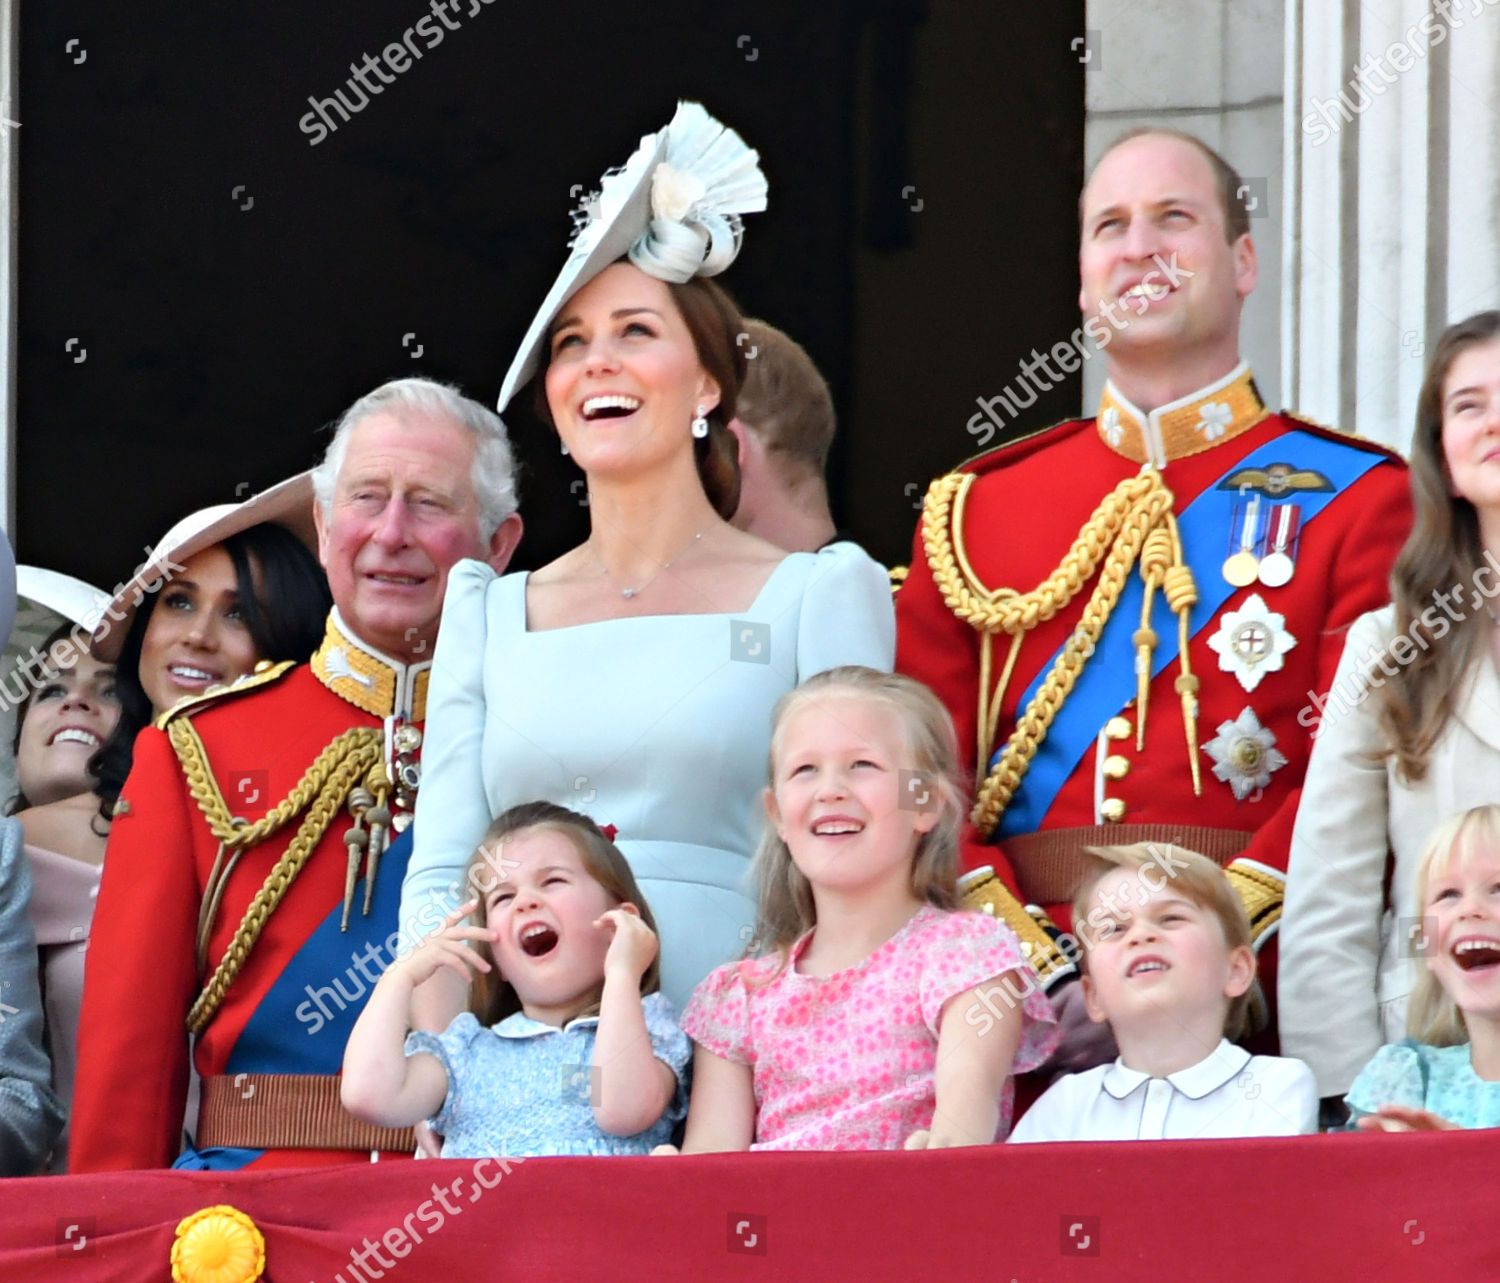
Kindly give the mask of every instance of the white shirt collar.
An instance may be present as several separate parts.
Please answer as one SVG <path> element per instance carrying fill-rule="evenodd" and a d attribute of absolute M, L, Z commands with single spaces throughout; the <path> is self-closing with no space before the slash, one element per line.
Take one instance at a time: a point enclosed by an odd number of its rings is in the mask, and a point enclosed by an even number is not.
<path fill-rule="evenodd" d="M 1221 1038 L 1220 1043 L 1207 1057 L 1193 1065 L 1166 1076 L 1174 1089 L 1189 1099 L 1201 1099 L 1222 1087 L 1244 1070 L 1251 1058 L 1248 1051 Z M 1105 1071 L 1102 1082 L 1103 1089 L 1118 1101 L 1125 1099 L 1154 1076 L 1126 1066 L 1120 1058 Z"/>

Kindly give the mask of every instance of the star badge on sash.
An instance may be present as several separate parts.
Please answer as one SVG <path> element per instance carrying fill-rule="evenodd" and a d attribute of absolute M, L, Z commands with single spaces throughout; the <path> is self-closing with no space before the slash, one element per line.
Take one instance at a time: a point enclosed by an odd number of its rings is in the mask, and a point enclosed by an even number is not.
<path fill-rule="evenodd" d="M 1278 671 L 1283 667 L 1283 655 L 1296 645 L 1296 640 L 1286 629 L 1284 615 L 1270 610 L 1259 593 L 1252 593 L 1237 610 L 1224 612 L 1217 632 L 1209 639 L 1209 646 L 1218 654 L 1220 670 L 1233 673 L 1247 692 L 1253 691 L 1267 673 Z"/>
<path fill-rule="evenodd" d="M 1237 801 L 1242 801 L 1254 791 L 1268 787 L 1273 772 L 1286 765 L 1287 759 L 1275 746 L 1275 734 L 1262 726 L 1251 708 L 1247 705 L 1235 720 L 1222 722 L 1218 728 L 1218 735 L 1203 746 L 1203 750 L 1215 761 L 1212 771 L 1216 778 L 1230 785 Z"/>

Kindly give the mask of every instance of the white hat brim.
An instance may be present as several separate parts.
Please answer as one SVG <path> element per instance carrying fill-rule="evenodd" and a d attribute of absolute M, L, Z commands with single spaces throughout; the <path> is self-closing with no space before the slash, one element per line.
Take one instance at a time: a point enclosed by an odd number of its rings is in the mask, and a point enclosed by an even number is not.
<path fill-rule="evenodd" d="M 95 626 L 90 649 L 95 657 L 108 663 L 117 661 L 134 613 L 146 595 L 159 589 L 171 573 L 171 563 L 181 562 L 239 532 L 268 521 L 281 525 L 299 538 L 317 556 L 317 538 L 313 515 L 314 492 L 310 470 L 278 483 L 237 504 L 216 505 L 196 511 L 175 524 L 151 552 L 148 560 L 127 583 L 121 585 Z"/>
<path fill-rule="evenodd" d="M 612 263 L 625 257 L 633 244 L 648 228 L 651 217 L 651 178 L 656 167 L 666 156 L 668 141 L 666 129 L 646 137 L 620 173 L 607 176 L 603 198 L 613 207 L 585 228 L 529 326 L 501 386 L 497 408 L 502 415 L 518 390 L 536 374 L 548 331 L 561 309 L 579 290 Z"/>
<path fill-rule="evenodd" d="M 31 565 L 19 565 L 16 570 L 16 592 L 18 599 L 32 602 L 64 620 L 92 627 L 109 603 L 109 594 L 85 581 L 58 571 Z"/>

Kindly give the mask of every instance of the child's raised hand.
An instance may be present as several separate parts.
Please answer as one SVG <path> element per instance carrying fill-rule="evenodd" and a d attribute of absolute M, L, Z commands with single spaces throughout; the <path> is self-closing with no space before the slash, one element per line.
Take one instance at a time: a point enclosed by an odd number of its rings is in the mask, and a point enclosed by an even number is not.
<path fill-rule="evenodd" d="M 613 933 L 604 961 L 605 977 L 613 973 L 628 977 L 632 983 L 637 983 L 657 954 L 658 942 L 656 935 L 640 916 L 639 911 L 633 904 L 626 902 L 600 916 L 593 924 L 598 929 L 612 929 Z"/>
<path fill-rule="evenodd" d="M 1374 1132 L 1403 1132 L 1457 1130 L 1458 1126 L 1430 1111 L 1416 1107 L 1397 1104 L 1388 1104 L 1380 1107 L 1373 1113 L 1360 1117 L 1355 1124 L 1359 1130 Z"/>
<path fill-rule="evenodd" d="M 387 975 L 398 975 L 416 988 L 445 966 L 457 972 L 467 986 L 476 972 L 489 972 L 492 968 L 490 963 L 466 945 L 466 941 L 494 942 L 497 934 L 492 928 L 461 924 L 477 906 L 478 900 L 470 900 L 445 918 L 442 927 L 404 957 L 394 961 L 387 970 Z"/>

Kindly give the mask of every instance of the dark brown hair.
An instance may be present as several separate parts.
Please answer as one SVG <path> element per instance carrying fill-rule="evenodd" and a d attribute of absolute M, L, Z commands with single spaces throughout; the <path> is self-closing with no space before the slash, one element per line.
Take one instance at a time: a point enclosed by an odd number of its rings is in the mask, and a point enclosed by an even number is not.
<path fill-rule="evenodd" d="M 500 878 L 500 850 L 503 842 L 531 830 L 548 830 L 563 836 L 573 844 L 587 873 L 618 904 L 629 902 L 637 908 L 643 921 L 659 937 L 655 920 L 624 856 L 591 818 L 544 800 L 512 806 L 492 822 L 466 868 L 465 879 L 478 904 L 471 918 L 475 926 L 486 926 L 488 895 Z M 476 975 L 471 995 L 470 1010 L 487 1027 L 523 1009 L 514 988 L 500 977 L 490 945 L 480 942 L 475 946 L 493 970 Z M 660 990 L 660 951 L 641 977 L 640 990 L 643 995 Z M 602 981 L 589 1002 L 569 1018 L 597 1014 L 602 993 Z"/>
<path fill-rule="evenodd" d="M 720 402 L 706 416 L 710 430 L 705 438 L 694 438 L 695 461 L 705 493 L 718 515 L 728 522 L 738 508 L 741 482 L 736 441 L 726 424 L 736 415 L 739 393 L 746 375 L 746 358 L 737 338 L 745 326 L 739 310 L 726 291 L 711 279 L 696 277 L 685 283 L 665 282 L 691 336 L 700 366 L 719 384 Z M 552 359 L 550 332 L 534 382 L 534 407 L 544 423 L 556 429 L 546 397 L 545 372 Z"/>
<path fill-rule="evenodd" d="M 1484 311 L 1448 327 L 1437 342 L 1419 394 L 1409 467 L 1415 522 L 1391 573 L 1391 589 L 1397 637 L 1410 636 L 1418 651 L 1403 660 L 1394 656 L 1396 676 L 1371 681 L 1380 691 L 1379 721 L 1399 776 L 1411 782 L 1425 777 L 1429 754 L 1454 713 L 1473 663 L 1486 657 L 1490 622 L 1484 611 L 1472 610 L 1450 624 L 1446 613 L 1433 617 L 1434 595 L 1462 584 L 1472 585 L 1483 558 L 1476 511 L 1470 501 L 1454 494 L 1443 448 L 1443 387 L 1454 360 L 1467 348 L 1500 338 L 1500 311 Z M 1432 626 L 1443 624 L 1436 636 Z"/>
<path fill-rule="evenodd" d="M 1197 137 L 1185 131 L 1144 125 L 1125 132 L 1108 145 L 1089 172 L 1089 180 L 1106 157 L 1123 144 L 1142 137 L 1157 136 L 1176 139 L 1194 147 L 1209 164 L 1218 192 L 1223 213 L 1226 240 L 1231 244 L 1250 232 L 1250 217 L 1245 195 L 1246 185 L 1242 177 L 1220 154 Z M 1081 230 L 1084 214 L 1084 199 L 1088 185 L 1087 179 L 1079 198 L 1079 219 Z"/>

